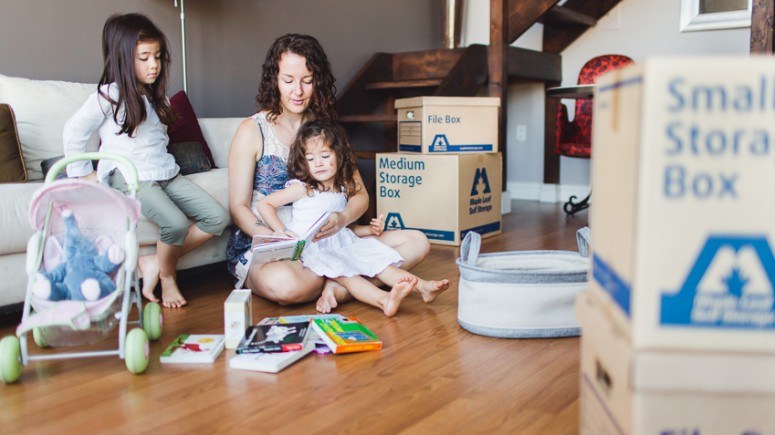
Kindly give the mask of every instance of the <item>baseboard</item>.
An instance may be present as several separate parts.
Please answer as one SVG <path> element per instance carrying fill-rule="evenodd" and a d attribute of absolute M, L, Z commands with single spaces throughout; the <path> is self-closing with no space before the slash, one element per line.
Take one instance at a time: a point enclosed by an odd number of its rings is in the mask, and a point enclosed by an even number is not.
<path fill-rule="evenodd" d="M 581 185 L 571 185 L 551 184 L 520 182 L 510 182 L 506 185 L 511 195 L 511 199 L 526 200 L 530 200 L 549 203 L 563 203 L 567 201 L 570 196 L 575 196 L 579 199 L 586 197 L 590 190 L 589 186 Z"/>

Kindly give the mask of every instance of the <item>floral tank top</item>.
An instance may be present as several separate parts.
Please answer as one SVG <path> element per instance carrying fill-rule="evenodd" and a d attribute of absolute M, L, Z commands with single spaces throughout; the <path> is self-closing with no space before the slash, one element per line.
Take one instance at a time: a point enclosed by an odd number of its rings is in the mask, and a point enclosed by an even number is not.
<path fill-rule="evenodd" d="M 256 216 L 260 216 L 257 210 L 257 205 L 260 200 L 274 191 L 283 189 L 288 180 L 287 161 L 290 149 L 278 139 L 271 128 L 264 112 L 260 112 L 252 116 L 260 128 L 263 139 L 263 152 L 261 158 L 257 160 L 253 183 L 253 192 L 251 200 L 251 209 Z M 233 226 L 232 235 L 227 246 L 227 267 L 229 271 L 237 280 L 237 288 L 241 287 L 244 282 L 249 264 L 249 259 L 245 255 L 251 246 L 252 238 Z"/>

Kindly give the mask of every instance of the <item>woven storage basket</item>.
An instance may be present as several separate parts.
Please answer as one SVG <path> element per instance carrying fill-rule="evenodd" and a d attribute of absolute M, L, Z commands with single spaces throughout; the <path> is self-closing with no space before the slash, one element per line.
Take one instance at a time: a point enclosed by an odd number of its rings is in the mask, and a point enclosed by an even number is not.
<path fill-rule="evenodd" d="M 480 255 L 481 238 L 477 233 L 469 232 L 463 240 L 457 264 L 460 272 L 459 291 L 458 322 L 465 329 L 473 333 L 494 337 L 517 338 L 532 338 L 578 336 L 580 331 L 573 309 L 576 294 L 586 286 L 589 259 L 575 252 L 565 251 L 518 251 Z M 577 235 L 580 247 L 586 248 L 588 229 L 581 229 Z"/>

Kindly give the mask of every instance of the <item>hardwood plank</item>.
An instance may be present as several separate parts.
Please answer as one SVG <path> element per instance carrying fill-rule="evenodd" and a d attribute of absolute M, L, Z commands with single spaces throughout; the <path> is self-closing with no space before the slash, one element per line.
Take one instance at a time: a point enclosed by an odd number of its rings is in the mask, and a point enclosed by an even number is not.
<path fill-rule="evenodd" d="M 4 433 L 93 433 L 104 432 L 215 433 L 329 433 L 412 434 L 443 433 L 573 434 L 578 432 L 579 338 L 543 339 L 500 339 L 470 334 L 457 324 L 457 292 L 459 277 L 455 261 L 459 253 L 458 247 L 433 245 L 427 259 L 412 271 L 427 279 L 449 278 L 452 286 L 432 304 L 424 304 L 419 297 L 408 297 L 396 318 L 386 318 L 377 310 L 357 302 L 346 303 L 336 311 L 361 318 L 385 343 L 383 351 L 348 355 L 310 355 L 277 375 L 228 369 L 228 359 L 234 352 L 228 349 L 213 365 L 163 365 L 157 360 L 164 347 L 179 333 L 220 333 L 223 329 L 223 303 L 233 285 L 222 264 L 180 273 L 179 281 L 190 305 L 178 310 L 166 310 L 162 340 L 150 344 L 151 363 L 144 375 L 131 375 L 118 356 L 28 363 L 19 383 L 0 386 L 0 420 Z M 482 240 L 482 252 L 534 249 L 575 250 L 575 231 L 586 224 L 587 210 L 567 220 L 559 205 L 513 200 L 511 213 L 503 218 L 504 234 Z M 313 313 L 314 303 L 284 307 L 253 297 L 254 322 L 271 315 Z M 1 336 L 12 334 L 17 324 L 6 324 L 0 327 Z M 106 348 L 116 343 L 108 339 L 93 348 Z M 30 340 L 32 352 L 39 351 Z"/>

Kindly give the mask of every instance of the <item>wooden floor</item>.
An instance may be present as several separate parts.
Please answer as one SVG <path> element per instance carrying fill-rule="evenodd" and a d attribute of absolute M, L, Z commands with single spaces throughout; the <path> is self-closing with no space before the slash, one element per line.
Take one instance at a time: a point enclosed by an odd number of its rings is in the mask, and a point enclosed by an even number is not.
<path fill-rule="evenodd" d="M 164 333 L 159 341 L 151 343 L 151 363 L 143 375 L 131 375 L 118 357 L 32 362 L 26 366 L 18 384 L 0 385 L 0 422 L 3 433 L 94 433 L 107 432 L 299 434 L 307 433 L 430 434 L 494 433 L 515 434 L 574 434 L 578 432 L 579 338 L 547 339 L 498 339 L 470 334 L 457 324 L 458 248 L 433 245 L 429 257 L 412 271 L 425 278 L 450 278 L 451 288 L 430 305 L 424 305 L 419 297 L 408 297 L 396 318 L 385 318 L 380 311 L 357 302 L 346 303 L 338 312 L 359 317 L 384 341 L 384 350 L 350 355 L 311 355 L 276 375 L 229 369 L 228 362 L 234 351 L 226 350 L 212 366 L 161 365 L 157 359 L 165 346 L 179 333 L 223 333 L 223 303 L 231 289 L 231 281 L 221 266 L 182 274 L 179 281 L 191 305 L 179 310 L 164 310 Z M 536 249 L 576 250 L 575 231 L 588 223 L 585 211 L 567 220 L 558 205 L 514 200 L 512 213 L 503 217 L 504 234 L 483 241 L 482 252 Z M 270 315 L 314 313 L 314 303 L 284 308 L 253 297 L 254 322 Z M 16 324 L 0 327 L 0 336 L 12 335 Z M 40 352 L 30 340 L 31 352 Z"/>

